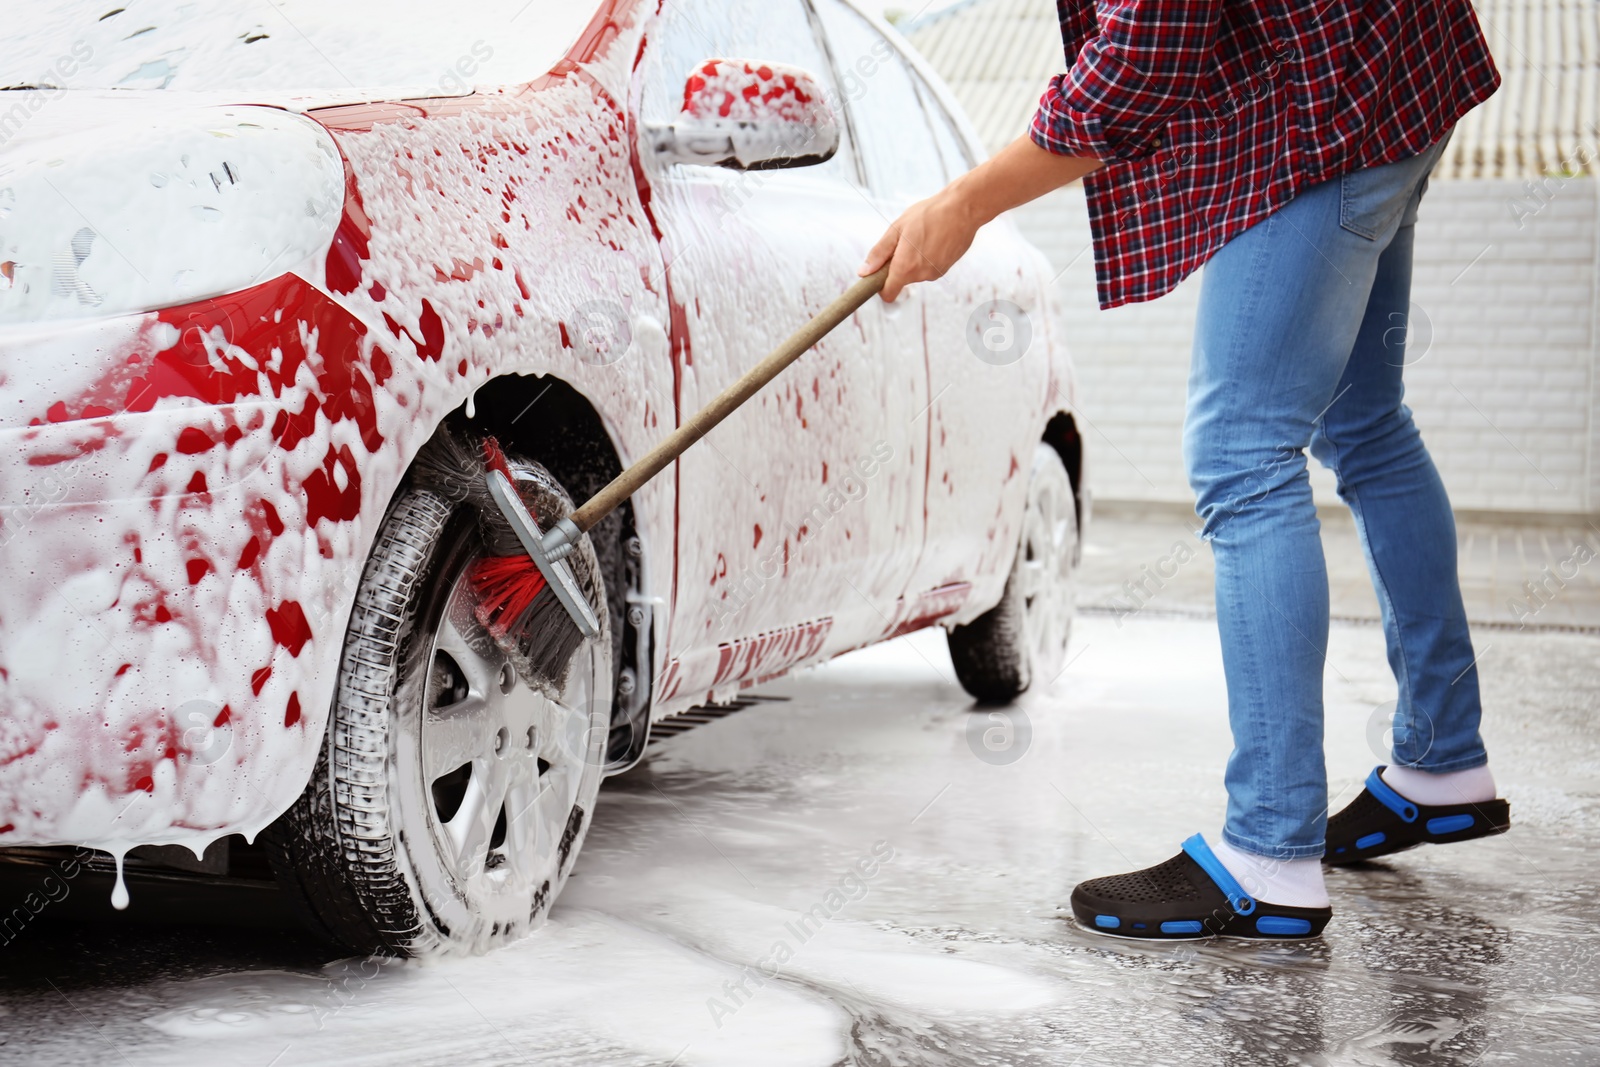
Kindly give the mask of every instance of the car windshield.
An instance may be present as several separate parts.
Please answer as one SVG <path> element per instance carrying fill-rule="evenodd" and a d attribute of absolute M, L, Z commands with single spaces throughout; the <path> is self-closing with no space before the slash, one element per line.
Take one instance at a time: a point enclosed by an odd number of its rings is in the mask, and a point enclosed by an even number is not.
<path fill-rule="evenodd" d="M 141 89 L 262 94 L 400 87 L 442 94 L 462 93 L 476 85 L 517 84 L 547 73 L 574 42 L 596 9 L 591 0 L 286 0 L 8 0 L 0 42 L 0 88 Z"/>

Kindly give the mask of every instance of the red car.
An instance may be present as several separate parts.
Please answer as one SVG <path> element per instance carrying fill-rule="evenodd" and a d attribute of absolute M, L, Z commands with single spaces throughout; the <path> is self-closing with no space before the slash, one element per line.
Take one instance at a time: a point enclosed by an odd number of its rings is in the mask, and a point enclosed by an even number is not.
<path fill-rule="evenodd" d="M 601 777 L 638 760 L 652 722 L 803 666 L 934 623 L 947 626 L 960 679 L 979 698 L 1002 701 L 1059 671 L 1071 623 L 1071 580 L 1086 503 L 1070 361 L 1049 309 L 1049 268 L 1006 221 L 990 226 L 949 277 L 887 305 L 875 300 L 604 524 L 581 549 L 603 581 L 605 636 L 579 650 L 561 686 L 529 686 L 477 624 L 468 572 L 485 551 L 476 512 L 418 475 L 415 460 L 441 435 L 495 435 L 510 454 L 525 496 L 548 514 L 592 493 L 844 288 L 865 251 L 899 209 L 972 165 L 980 151 L 946 91 L 892 31 L 843 0 L 593 1 L 195 4 L 169 0 L 21 0 L 0 50 L 0 847 L 207 845 L 232 835 L 263 836 L 280 881 L 325 933 L 364 952 L 476 951 L 518 936 L 542 920 L 582 844 Z"/>

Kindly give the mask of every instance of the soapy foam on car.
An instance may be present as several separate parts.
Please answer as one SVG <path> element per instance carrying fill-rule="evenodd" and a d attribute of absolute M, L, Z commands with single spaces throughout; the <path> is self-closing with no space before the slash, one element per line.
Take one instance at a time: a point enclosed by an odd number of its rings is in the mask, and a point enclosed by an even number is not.
<path fill-rule="evenodd" d="M 343 0 L 273 0 L 272 5 L 198 4 L 185 0 L 54 0 L 9 5 L 5 38 L 0 41 L 0 85 L 41 84 L 76 89 L 162 90 L 176 94 L 222 90 L 235 94 L 298 93 L 322 89 L 381 88 L 391 97 L 457 93 L 475 85 L 512 85 L 538 78 L 554 65 L 588 23 L 594 6 L 550 0 L 477 0 L 470 4 L 444 7 L 433 0 Z"/>
<path fill-rule="evenodd" d="M 383 503 L 434 424 L 492 377 L 511 372 L 557 374 L 595 402 L 626 463 L 669 430 L 712 364 L 723 374 L 841 288 L 868 235 L 837 233 L 838 271 L 814 263 L 780 287 L 747 284 L 755 266 L 768 266 L 759 235 L 718 223 L 750 200 L 709 188 L 662 193 L 634 173 L 624 112 L 643 25 L 639 10 L 621 5 L 601 47 L 576 71 L 531 94 L 319 113 L 356 175 L 335 258 L 301 264 L 269 295 L 299 300 L 267 347 L 234 344 L 232 321 L 209 321 L 188 338 L 171 315 L 80 326 L 73 348 L 102 346 L 116 375 L 181 360 L 263 383 L 225 412 L 180 389 L 154 397 L 145 413 L 93 415 L 82 400 L 101 378 L 45 397 L 14 376 L 0 384 L 0 406 L 21 400 L 41 425 L 0 483 L 12 554 L 37 564 L 0 592 L 0 697 L 13 713 L 0 728 L 0 843 L 79 841 L 109 850 L 172 841 L 198 848 L 227 832 L 257 833 L 294 799 L 310 770 L 328 710 L 340 634 Z M 909 361 L 875 360 L 884 380 L 847 397 L 843 356 L 823 351 L 755 417 L 723 427 L 712 442 L 723 456 L 765 455 L 773 463 L 715 536 L 748 545 L 752 527 L 805 512 L 830 488 L 818 454 L 855 462 L 846 398 L 878 418 L 910 422 L 931 398 Z M 821 644 L 799 643 L 810 661 L 881 633 L 903 579 L 891 565 L 864 576 L 847 560 L 819 572 L 812 588 L 844 619 Z M 681 584 L 696 602 L 658 648 L 688 657 L 658 714 L 705 700 L 722 656 L 703 588 L 722 599 L 713 559 L 688 559 Z M 830 539 L 893 538 L 914 521 L 914 484 L 886 490 L 829 527 Z M 657 192 L 690 218 L 669 249 L 713 263 L 700 279 L 675 276 L 670 303 L 647 197 Z M 635 499 L 635 521 L 646 543 L 668 551 L 680 510 L 699 514 L 709 502 L 698 492 L 680 506 L 670 485 L 656 482 Z M 613 362 L 587 359 L 576 328 L 598 301 L 630 327 L 626 351 Z M 854 324 L 862 343 L 881 353 L 922 343 L 922 323 L 905 318 Z M 25 504 L 43 470 L 52 472 L 95 518 Z M 924 471 L 932 416 L 896 455 L 896 468 Z M 362 405 L 340 409 L 341 390 L 317 372 L 349 360 Z M 806 446 L 773 455 L 770 421 L 791 412 Z M 676 601 L 678 574 L 654 567 L 648 596 Z M 668 322 L 707 343 L 669 354 Z M 271 382 L 285 347 L 301 352 L 293 377 Z M 190 730 L 177 712 L 202 704 L 208 725 Z"/>
<path fill-rule="evenodd" d="M 578 73 L 526 98 L 482 102 L 444 117 L 362 126 L 323 116 L 358 178 L 353 206 L 370 230 L 342 311 L 328 299 L 323 264 L 313 261 L 267 286 L 259 313 L 231 302 L 191 331 L 171 313 L 78 328 L 77 343 L 106 339 L 105 370 L 67 392 L 43 396 L 18 374 L 0 383 L 0 407 L 23 406 L 40 425 L 24 434 L 18 463 L 0 474 L 0 501 L 25 502 L 44 474 L 84 501 L 93 521 L 66 507 L 6 511 L 9 555 L 38 563 L 0 591 L 4 700 L 13 713 L 0 728 L 0 843 L 76 841 L 115 852 L 144 842 L 202 845 L 227 832 L 257 833 L 300 791 L 322 732 L 343 623 L 382 505 L 434 423 L 492 376 L 513 371 L 557 371 L 609 412 L 635 411 L 632 422 L 611 427 L 622 447 L 638 453 L 673 421 L 659 253 L 636 193 L 622 114 L 594 76 Z M 637 322 L 627 359 L 617 367 L 589 365 L 563 339 L 564 323 L 600 293 Z M 663 494 L 646 494 L 636 503 L 642 528 L 664 543 L 671 525 Z M 668 409 L 636 402 L 639 385 L 668 398 Z M 85 396 L 104 392 L 114 399 L 102 415 Z M 638 46 L 635 26 L 611 48 Z M 186 709 L 206 719 L 194 728 L 179 713 Z M 110 374 L 130 390 L 103 388 Z M 205 368 L 196 385 L 183 367 Z"/>

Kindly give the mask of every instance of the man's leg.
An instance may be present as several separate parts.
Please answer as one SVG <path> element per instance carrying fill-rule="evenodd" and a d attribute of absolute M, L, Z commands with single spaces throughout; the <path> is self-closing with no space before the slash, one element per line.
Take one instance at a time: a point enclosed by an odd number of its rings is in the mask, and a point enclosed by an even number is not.
<path fill-rule="evenodd" d="M 1208 263 L 1200 297 L 1185 432 L 1185 458 L 1216 568 L 1216 602 L 1235 747 L 1227 767 L 1228 809 L 1223 839 L 1235 849 L 1280 861 L 1321 857 L 1327 800 L 1323 747 L 1323 674 L 1329 618 L 1327 577 L 1304 451 L 1323 412 L 1336 402 L 1339 384 L 1362 321 L 1383 246 L 1340 227 L 1341 183 L 1333 180 L 1306 191 L 1278 213 L 1229 243 Z"/>
<path fill-rule="evenodd" d="M 1205 538 L 1211 542 L 1216 564 L 1216 598 L 1234 748 L 1226 773 L 1229 801 L 1223 835 L 1214 850 L 1196 833 L 1173 859 L 1149 869 L 1083 882 L 1073 891 L 1072 908 L 1079 921 L 1105 931 L 1151 938 L 1216 933 L 1274 937 L 1315 937 L 1331 915 L 1322 881 L 1327 796 L 1323 746 L 1322 689 L 1328 627 L 1327 577 L 1304 453 L 1329 410 L 1340 403 L 1346 370 L 1368 312 L 1381 259 L 1396 237 L 1438 152 L 1438 147 L 1413 159 L 1369 169 L 1304 190 L 1294 201 L 1226 245 L 1208 264 L 1200 298 L 1185 434 L 1185 455 Z"/>
<path fill-rule="evenodd" d="M 1312 451 L 1338 474 L 1340 492 L 1355 518 L 1382 614 L 1389 658 L 1398 686 L 1392 765 L 1368 776 L 1365 788 L 1327 822 L 1325 864 L 1352 864 L 1427 843 L 1451 843 L 1500 834 L 1510 828 L 1509 803 L 1498 798 L 1479 731 L 1480 707 L 1475 659 L 1458 584 L 1454 520 L 1445 491 L 1402 398 L 1413 229 L 1417 201 L 1411 200 L 1397 234 L 1382 257 L 1365 319 L 1340 386 L 1339 398 L 1320 419 Z"/>
<path fill-rule="evenodd" d="M 1477 786 L 1471 794 L 1446 791 L 1424 796 L 1426 779 L 1409 793 L 1401 786 L 1407 767 L 1437 775 L 1483 767 L 1488 759 L 1479 734 L 1480 704 L 1475 659 L 1458 581 L 1456 530 L 1447 494 L 1403 399 L 1414 224 L 1413 206 L 1379 263 L 1367 312 L 1340 385 L 1338 398 L 1321 417 L 1311 446 L 1315 456 L 1338 474 L 1340 495 L 1353 514 L 1379 603 L 1390 661 L 1398 686 L 1392 758 L 1401 771 L 1390 784 L 1423 804 L 1462 803 L 1493 798 L 1494 788 L 1487 771 L 1455 780 L 1459 788 Z"/>
<path fill-rule="evenodd" d="M 1080 883 L 1071 900 L 1078 921 L 1113 933 L 1152 937 L 1215 934 L 1279 937 L 1315 937 L 1331 916 L 1320 870 L 1327 794 L 1323 752 L 1322 680 L 1329 621 L 1327 577 L 1305 455 L 1316 422 L 1334 397 L 1363 316 L 1382 247 L 1341 227 L 1341 184 L 1335 180 L 1303 191 L 1293 202 L 1231 241 L 1209 261 L 1201 287 L 1183 447 L 1197 510 L 1215 559 L 1217 611 L 1234 744 L 1226 775 L 1229 800 L 1223 836 L 1211 846 L 1197 833 L 1178 856 L 1157 867 Z"/>
<path fill-rule="evenodd" d="M 1306 191 L 1264 223 L 1231 242 L 1208 264 L 1197 323 L 1185 448 L 1200 515 L 1216 561 L 1216 597 L 1235 746 L 1227 771 L 1229 802 L 1224 845 L 1278 861 L 1320 857 L 1323 849 L 1327 798 L 1323 745 L 1322 687 L 1328 622 L 1327 580 L 1304 451 L 1331 412 L 1345 410 L 1362 369 L 1350 370 L 1351 355 L 1364 335 L 1381 337 L 1401 274 L 1409 301 L 1410 240 L 1416 204 L 1442 144 L 1411 160 L 1364 170 Z M 1406 243 L 1394 256 L 1387 255 L 1404 228 Z M 1380 278 L 1384 283 L 1381 307 L 1372 307 Z"/>

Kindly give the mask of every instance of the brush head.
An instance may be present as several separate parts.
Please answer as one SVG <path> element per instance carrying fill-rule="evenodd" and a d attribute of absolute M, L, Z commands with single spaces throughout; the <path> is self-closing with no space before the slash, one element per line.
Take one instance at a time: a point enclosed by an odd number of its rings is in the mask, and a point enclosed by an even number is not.
<path fill-rule="evenodd" d="M 418 484 L 474 510 L 484 545 L 484 555 L 473 563 L 469 581 L 476 597 L 475 616 L 526 682 L 554 696 L 564 690 L 570 665 L 584 644 L 584 637 L 524 548 L 487 489 L 486 472 L 494 469 L 505 475 L 541 528 L 547 529 L 572 513 L 575 505 L 553 476 L 542 465 L 507 455 L 496 440 L 442 427 L 420 452 L 411 471 Z M 605 628 L 605 595 L 594 551 L 585 538 L 566 560 L 584 596 Z M 600 639 L 609 649 L 609 635 L 603 632 Z"/>
<path fill-rule="evenodd" d="M 475 613 L 480 623 L 494 635 L 503 636 L 516 627 L 547 585 L 544 575 L 527 556 L 487 556 L 474 562 L 470 581 L 477 599 Z"/>
<path fill-rule="evenodd" d="M 515 484 L 515 479 L 507 459 L 496 438 L 492 435 L 484 438 L 482 444 L 485 464 L 488 470 L 497 471 Z"/>

